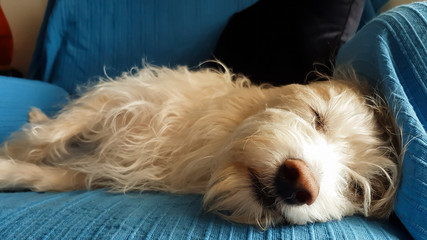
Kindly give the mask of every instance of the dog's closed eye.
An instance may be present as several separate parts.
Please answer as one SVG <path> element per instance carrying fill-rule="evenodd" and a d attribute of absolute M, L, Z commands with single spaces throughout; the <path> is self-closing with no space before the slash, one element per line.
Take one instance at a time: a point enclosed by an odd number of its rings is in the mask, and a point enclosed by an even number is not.
<path fill-rule="evenodd" d="M 311 109 L 314 115 L 313 123 L 316 130 L 321 132 L 325 132 L 326 128 L 324 116 L 319 113 L 319 111 L 318 111 L 312 107 L 311 108 Z"/>

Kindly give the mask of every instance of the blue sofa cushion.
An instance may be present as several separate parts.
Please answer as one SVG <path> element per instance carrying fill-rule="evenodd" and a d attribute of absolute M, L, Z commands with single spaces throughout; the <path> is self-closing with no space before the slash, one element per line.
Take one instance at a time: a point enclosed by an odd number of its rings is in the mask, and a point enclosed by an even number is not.
<path fill-rule="evenodd" d="M 198 195 L 176 195 L 147 192 L 143 193 L 115 194 L 108 193 L 103 190 L 97 190 L 88 192 L 82 191 L 59 193 L 36 193 L 32 192 L 0 193 L 0 239 L 7 239 L 389 239 L 407 239 L 408 235 L 400 229 L 386 222 L 370 220 L 358 216 L 345 218 L 341 221 L 337 221 L 299 226 L 280 226 L 264 231 L 252 226 L 231 223 L 223 220 L 212 214 L 206 213 L 202 210 L 202 197 Z"/>
<path fill-rule="evenodd" d="M 107 74 L 112 77 L 118 75 L 134 66 L 141 67 L 143 59 L 150 63 L 157 65 L 195 65 L 210 58 L 218 38 L 228 19 L 232 14 L 253 4 L 256 0 L 241 0 L 237 1 L 221 0 L 210 1 L 190 0 L 177 1 L 163 0 L 146 0 L 142 1 L 124 0 L 93 0 L 89 1 L 71 0 L 50 0 L 36 49 L 28 74 L 29 78 L 38 79 L 58 85 L 70 93 L 74 93 L 77 85 L 87 82 L 90 77 L 96 78 Z"/>
<path fill-rule="evenodd" d="M 352 64 L 358 75 L 367 79 L 384 94 L 391 107 L 403 134 L 403 144 L 406 150 L 403 162 L 402 178 L 395 205 L 395 212 L 412 235 L 416 238 L 426 238 L 427 234 L 427 138 L 426 130 L 427 118 L 427 2 L 422 2 L 396 8 L 376 18 L 359 31 L 354 38 L 341 49 L 338 58 L 339 64 Z"/>

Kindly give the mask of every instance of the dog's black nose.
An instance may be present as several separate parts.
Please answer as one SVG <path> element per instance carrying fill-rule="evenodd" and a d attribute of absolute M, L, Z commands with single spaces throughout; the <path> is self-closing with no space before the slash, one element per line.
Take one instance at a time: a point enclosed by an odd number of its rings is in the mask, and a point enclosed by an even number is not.
<path fill-rule="evenodd" d="M 275 180 L 275 184 L 276 190 L 278 194 L 286 203 L 291 204 L 305 204 L 309 205 L 313 203 L 316 199 L 319 193 L 319 186 L 316 180 L 314 175 L 305 162 L 301 160 L 297 159 L 287 159 L 279 168 L 276 175 Z"/>

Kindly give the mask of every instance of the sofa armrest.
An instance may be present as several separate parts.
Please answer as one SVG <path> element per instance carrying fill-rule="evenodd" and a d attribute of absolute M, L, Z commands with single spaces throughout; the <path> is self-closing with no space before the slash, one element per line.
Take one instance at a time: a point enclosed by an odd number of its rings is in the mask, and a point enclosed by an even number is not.
<path fill-rule="evenodd" d="M 358 75 L 367 80 L 382 93 L 387 101 L 402 132 L 402 139 L 405 152 L 403 161 L 401 182 L 397 194 L 394 210 L 399 218 L 415 239 L 425 238 L 427 231 L 427 137 L 426 131 L 427 121 L 427 109 L 426 105 L 427 93 L 427 49 L 425 27 L 427 20 L 427 3 L 423 2 L 398 7 L 383 14 L 376 18 L 360 30 L 353 39 L 346 43 L 340 50 L 337 60 L 338 65 L 343 64 L 351 64 Z"/>
<path fill-rule="evenodd" d="M 68 101 L 68 93 L 60 87 L 43 82 L 31 80 L 0 76 L 0 142 L 2 142 L 13 132 L 17 130 L 27 122 L 28 117 L 28 113 L 31 107 L 38 107 L 48 115 L 53 115 Z"/>

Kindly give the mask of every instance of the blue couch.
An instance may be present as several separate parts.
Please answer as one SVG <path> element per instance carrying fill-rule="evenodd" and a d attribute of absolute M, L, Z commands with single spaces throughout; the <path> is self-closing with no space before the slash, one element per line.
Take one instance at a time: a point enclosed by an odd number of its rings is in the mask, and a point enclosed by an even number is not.
<path fill-rule="evenodd" d="M 0 239 L 411 239 L 427 239 L 427 137 L 425 129 L 427 121 L 427 3 L 416 3 L 394 9 L 371 20 L 379 1 L 367 2 L 363 18 L 366 23 L 349 42 L 342 47 L 338 55 L 337 64 L 352 64 L 356 71 L 384 94 L 402 130 L 406 152 L 402 172 L 403 176 L 396 199 L 395 212 L 389 220 L 366 219 L 360 216 L 347 217 L 340 221 L 310 224 L 302 226 L 279 226 L 263 231 L 255 227 L 227 222 L 212 214 L 203 212 L 200 195 L 176 195 L 153 192 L 120 194 L 113 194 L 104 189 L 93 191 L 75 191 L 62 193 L 0 192 Z M 50 0 L 28 75 L 29 80 L 6 77 L 0 77 L 0 141 L 26 123 L 29 107 L 35 106 L 52 115 L 76 93 L 76 86 L 106 75 L 113 77 L 134 67 L 141 67 L 143 59 L 152 64 L 173 66 L 180 64 L 193 66 L 210 57 L 218 37 L 232 14 L 253 4 L 255 0 L 214 0 L 209 1 L 191 0 L 173 1 L 169 0 L 121 1 L 93 0 L 89 1 L 69 0 Z"/>

